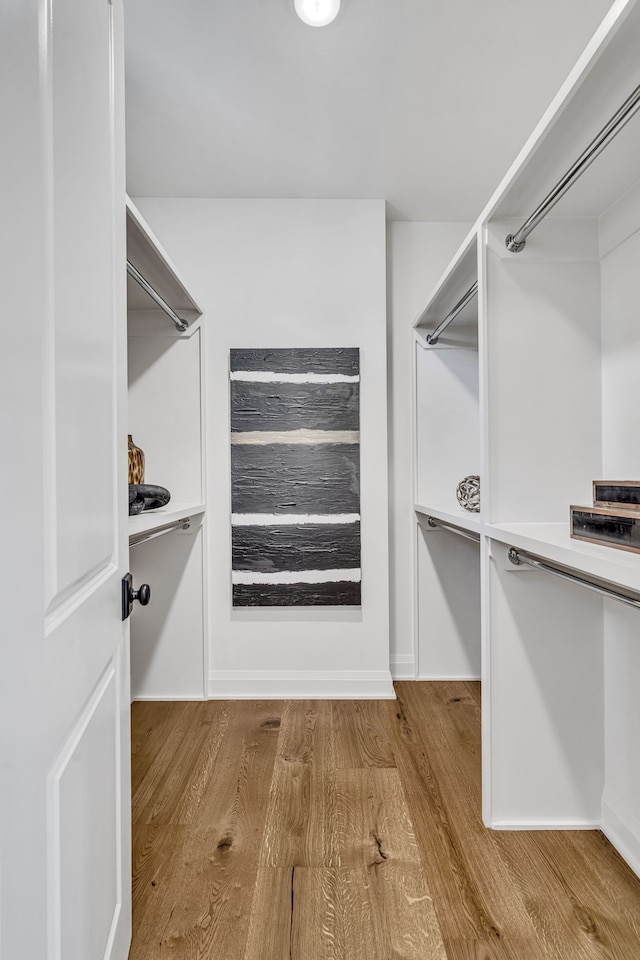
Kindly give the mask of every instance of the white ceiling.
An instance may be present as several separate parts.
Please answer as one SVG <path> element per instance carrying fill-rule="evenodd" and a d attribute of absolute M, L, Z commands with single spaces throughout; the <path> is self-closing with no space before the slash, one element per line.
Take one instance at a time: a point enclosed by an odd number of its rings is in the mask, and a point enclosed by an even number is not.
<path fill-rule="evenodd" d="M 293 0 L 126 0 L 128 191 L 132 196 L 291 198 L 385 198 L 390 219 L 425 220 L 472 220 L 477 216 L 612 3 L 608 0 L 346 0 L 336 22 L 322 29 L 304 26 L 293 13 Z"/>

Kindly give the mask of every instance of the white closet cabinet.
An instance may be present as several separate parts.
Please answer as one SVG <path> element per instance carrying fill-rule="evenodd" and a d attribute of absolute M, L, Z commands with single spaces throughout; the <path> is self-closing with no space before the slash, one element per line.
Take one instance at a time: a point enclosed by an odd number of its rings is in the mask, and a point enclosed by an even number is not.
<path fill-rule="evenodd" d="M 129 518 L 130 566 L 136 588 L 147 582 L 151 589 L 151 601 L 145 608 L 135 604 L 131 627 L 131 667 L 133 699 L 188 699 L 205 697 L 206 617 L 205 564 L 205 443 L 202 363 L 204 330 L 200 318 L 202 312 L 134 204 L 127 201 L 127 259 L 177 315 L 185 329 L 164 312 L 135 278 L 128 276 L 128 431 L 145 454 L 145 482 L 166 487 L 172 493 L 169 505 Z"/>
<path fill-rule="evenodd" d="M 640 6 L 636 0 L 618 0 L 478 222 L 478 412 L 474 419 L 467 396 L 461 402 L 438 368 L 446 361 L 430 359 L 464 347 L 442 339 L 436 347 L 423 346 L 426 331 L 433 329 L 442 292 L 451 304 L 467 277 L 471 237 L 445 275 L 416 328 L 416 516 L 432 515 L 468 529 L 475 524 L 480 540 L 480 620 L 482 627 L 483 733 L 483 813 L 486 824 L 498 828 L 601 827 L 636 871 L 640 872 L 640 611 L 578 585 L 575 577 L 636 597 L 640 594 L 640 555 L 570 539 L 569 504 L 590 505 L 593 479 L 640 479 L 640 320 L 636 287 L 640 256 L 640 112 L 635 114 L 529 236 L 521 252 L 509 252 L 504 237 L 517 231 L 640 84 Z M 479 521 L 455 515 L 437 484 L 426 479 L 438 469 L 450 487 L 442 447 L 446 435 L 462 446 L 450 459 L 460 472 L 460 449 L 479 451 L 483 509 Z M 428 585 L 418 557 L 419 632 L 426 598 L 447 580 L 468 578 L 469 560 L 460 573 L 434 561 Z M 515 565 L 509 560 L 509 548 L 524 551 L 571 577 L 567 580 L 527 564 Z M 451 537 L 434 529 L 427 539 Z M 432 430 L 431 409 L 439 421 Z"/>

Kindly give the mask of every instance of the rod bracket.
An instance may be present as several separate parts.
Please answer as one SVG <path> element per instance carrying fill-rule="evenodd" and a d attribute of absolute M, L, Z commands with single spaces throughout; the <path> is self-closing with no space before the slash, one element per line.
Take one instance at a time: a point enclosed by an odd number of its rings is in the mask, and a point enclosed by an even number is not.
<path fill-rule="evenodd" d="M 508 554 L 508 558 L 511 563 L 515 565 L 521 565 L 522 561 L 519 556 L 515 548 L 510 548 Z"/>
<path fill-rule="evenodd" d="M 526 244 L 526 240 L 519 241 L 515 241 L 515 234 L 508 234 L 505 239 L 505 245 L 507 249 L 511 252 L 517 253 L 521 252 L 524 248 Z"/>

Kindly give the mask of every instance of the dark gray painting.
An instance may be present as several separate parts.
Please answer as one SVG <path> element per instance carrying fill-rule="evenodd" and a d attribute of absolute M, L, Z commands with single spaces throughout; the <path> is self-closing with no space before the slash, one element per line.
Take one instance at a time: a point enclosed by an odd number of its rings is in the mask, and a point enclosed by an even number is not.
<path fill-rule="evenodd" d="M 359 444 L 294 444 L 275 442 L 263 445 L 238 443 L 236 433 L 232 447 L 233 513 L 263 513 L 330 514 L 357 513 L 359 509 Z"/>
<path fill-rule="evenodd" d="M 359 470 L 359 349 L 231 350 L 231 391 L 232 553 L 233 606 L 359 605 L 361 601 Z"/>

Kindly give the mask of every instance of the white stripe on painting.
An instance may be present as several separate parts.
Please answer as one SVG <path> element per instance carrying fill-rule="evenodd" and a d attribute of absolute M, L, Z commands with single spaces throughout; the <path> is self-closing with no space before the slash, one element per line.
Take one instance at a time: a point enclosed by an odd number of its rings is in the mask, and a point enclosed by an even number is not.
<path fill-rule="evenodd" d="M 307 584 L 342 582 L 361 582 L 361 571 L 358 567 L 350 569 L 342 569 L 311 571 L 285 571 L 270 573 L 243 571 L 232 571 L 232 585 L 267 584 L 275 585 L 282 584 L 309 583 Z"/>
<path fill-rule="evenodd" d="M 260 526 L 312 524 L 347 524 L 360 522 L 360 514 L 356 513 L 349 514 L 321 515 L 309 514 L 305 515 L 287 514 L 276 515 L 266 514 L 246 514 L 232 513 L 232 526 Z"/>
<path fill-rule="evenodd" d="M 317 444 L 360 444 L 360 431 L 331 431 L 308 429 L 298 429 L 285 431 L 239 431 L 231 433 L 231 443 L 235 445 L 304 444 L 308 445 Z"/>
<path fill-rule="evenodd" d="M 230 371 L 230 379 L 234 381 L 268 383 L 296 383 L 300 384 L 309 383 L 321 384 L 340 383 L 355 383 L 360 381 L 359 375 L 328 374 L 304 373 L 298 373 L 294 374 L 262 371 Z"/>

